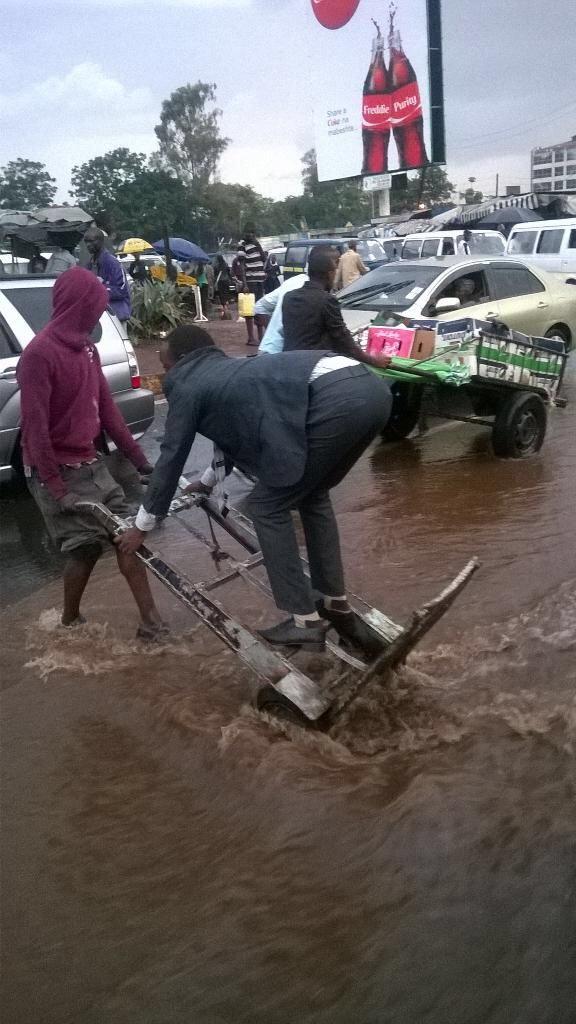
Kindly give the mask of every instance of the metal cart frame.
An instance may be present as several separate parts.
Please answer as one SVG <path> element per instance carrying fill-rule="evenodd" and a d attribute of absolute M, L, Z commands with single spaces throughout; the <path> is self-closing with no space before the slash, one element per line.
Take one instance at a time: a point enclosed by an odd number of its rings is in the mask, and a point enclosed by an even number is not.
<path fill-rule="evenodd" d="M 169 515 L 178 518 L 179 523 L 209 550 L 217 563 L 225 562 L 225 571 L 205 581 L 194 583 L 147 546 L 142 546 L 136 554 L 148 569 L 252 670 L 258 681 L 254 696 L 257 708 L 302 726 L 326 730 L 370 681 L 376 678 L 384 680 L 393 668 L 403 662 L 412 648 L 448 610 L 479 567 L 476 559 L 471 560 L 438 596 L 416 612 L 406 627 L 398 625 L 377 609 L 369 606 L 359 598 L 354 599 L 360 609 L 356 612 L 382 643 L 382 653 L 369 665 L 328 636 L 327 647 L 329 654 L 344 666 L 336 681 L 327 687 L 298 669 L 278 648 L 272 648 L 229 614 L 215 597 L 213 592 L 237 578 L 269 595 L 270 587 L 253 572 L 264 563 L 251 522 L 234 509 L 224 516 L 214 501 L 204 496 L 176 498 L 171 504 Z M 133 521 L 119 518 L 101 504 L 82 502 L 79 507 L 95 516 L 107 529 L 112 539 L 133 525 Z M 248 552 L 249 558 L 239 562 L 222 550 L 214 532 L 214 525 L 221 528 Z M 211 537 L 207 537 L 180 514 L 193 508 L 203 510 L 208 518 Z"/>

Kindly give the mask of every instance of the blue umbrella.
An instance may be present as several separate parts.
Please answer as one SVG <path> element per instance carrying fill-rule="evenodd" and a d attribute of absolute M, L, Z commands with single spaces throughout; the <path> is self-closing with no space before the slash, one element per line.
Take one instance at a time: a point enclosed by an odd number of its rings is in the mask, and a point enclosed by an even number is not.
<path fill-rule="evenodd" d="M 197 245 L 183 238 L 177 237 L 172 237 L 168 238 L 171 256 L 174 258 L 182 261 L 195 260 L 209 261 L 209 256 Z M 153 243 L 153 248 L 161 254 L 165 254 L 165 250 L 164 239 Z"/>

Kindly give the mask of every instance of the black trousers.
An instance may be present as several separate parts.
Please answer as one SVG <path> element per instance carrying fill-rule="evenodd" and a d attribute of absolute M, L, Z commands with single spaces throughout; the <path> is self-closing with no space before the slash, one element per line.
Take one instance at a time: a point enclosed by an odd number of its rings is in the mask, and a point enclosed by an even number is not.
<path fill-rule="evenodd" d="M 344 595 L 345 587 L 337 523 L 329 493 L 330 489 L 340 483 L 388 420 L 392 405 L 392 397 L 387 383 L 359 364 L 323 375 L 310 385 L 310 401 L 307 424 L 308 456 L 303 476 L 296 484 L 286 487 L 269 487 L 259 481 L 248 499 L 248 511 L 254 523 L 277 607 L 289 613 L 304 615 L 315 611 L 314 592 L 331 596 Z M 310 568 L 311 581 L 303 574 L 296 535 L 291 514 L 293 509 L 299 512 L 303 526 Z"/>

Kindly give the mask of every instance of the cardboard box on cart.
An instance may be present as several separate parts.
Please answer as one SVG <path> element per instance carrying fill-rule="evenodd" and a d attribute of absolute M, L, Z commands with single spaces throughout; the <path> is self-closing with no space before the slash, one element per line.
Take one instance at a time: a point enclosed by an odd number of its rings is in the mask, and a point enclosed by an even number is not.
<path fill-rule="evenodd" d="M 368 331 L 367 352 L 371 355 L 379 355 L 396 356 L 421 360 L 428 359 L 434 354 L 436 336 L 433 330 L 418 327 L 414 328 L 378 325 L 370 327 Z"/>

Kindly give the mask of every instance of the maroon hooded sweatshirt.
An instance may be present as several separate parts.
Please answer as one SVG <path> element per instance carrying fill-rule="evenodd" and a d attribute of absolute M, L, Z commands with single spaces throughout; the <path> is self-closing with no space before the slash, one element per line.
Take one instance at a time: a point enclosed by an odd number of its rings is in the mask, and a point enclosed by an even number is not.
<path fill-rule="evenodd" d="M 109 300 L 107 290 L 91 272 L 75 266 L 58 277 L 53 290 L 53 313 L 50 322 L 26 347 L 19 361 L 17 376 L 21 389 L 22 447 L 25 466 L 33 468 L 57 501 L 68 491 L 60 472 L 60 466 L 86 462 L 96 457 L 95 440 L 103 430 L 138 469 L 148 461 L 142 450 L 132 437 L 113 399 L 102 370 L 98 352 L 89 334 L 107 307 Z"/>

